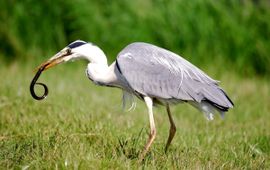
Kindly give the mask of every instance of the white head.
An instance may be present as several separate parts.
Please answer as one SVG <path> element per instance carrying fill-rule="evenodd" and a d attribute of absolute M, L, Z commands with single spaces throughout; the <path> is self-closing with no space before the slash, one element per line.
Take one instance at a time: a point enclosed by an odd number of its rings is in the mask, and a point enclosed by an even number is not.
<path fill-rule="evenodd" d="M 82 59 L 87 59 L 89 62 L 94 63 L 105 65 L 107 65 L 107 59 L 104 53 L 100 48 L 95 45 L 91 43 L 86 42 L 81 40 L 77 40 L 71 43 L 56 54 L 48 60 L 39 66 L 39 68 L 44 67 L 44 71 L 45 70 L 49 68 L 58 64 L 73 60 Z"/>

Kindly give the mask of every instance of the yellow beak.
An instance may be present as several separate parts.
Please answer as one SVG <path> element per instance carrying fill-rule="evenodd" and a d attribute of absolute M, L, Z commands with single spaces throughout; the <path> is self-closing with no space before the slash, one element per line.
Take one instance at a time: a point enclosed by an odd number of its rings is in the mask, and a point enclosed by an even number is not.
<path fill-rule="evenodd" d="M 39 66 L 38 65 L 37 70 L 40 70 L 38 69 L 43 68 L 44 71 L 50 68 L 63 62 L 67 61 L 66 57 L 70 56 L 72 54 L 69 48 L 65 48 L 58 53 L 52 57 L 48 60 L 43 63 Z"/>

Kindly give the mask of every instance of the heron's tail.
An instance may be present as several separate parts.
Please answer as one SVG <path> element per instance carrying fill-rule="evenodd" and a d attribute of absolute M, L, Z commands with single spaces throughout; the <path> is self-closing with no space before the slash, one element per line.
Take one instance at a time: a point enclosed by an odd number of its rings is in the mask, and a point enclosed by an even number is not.
<path fill-rule="evenodd" d="M 217 103 L 207 98 L 204 99 L 201 103 L 202 111 L 207 114 L 211 114 L 210 115 L 216 112 L 216 111 L 220 114 L 223 119 L 225 115 L 225 114 L 229 109 L 234 107 L 234 103 L 232 101 L 228 96 L 223 89 L 219 88 L 218 89 L 220 98 L 222 102 Z M 221 103 L 223 104 L 220 104 Z"/>
<path fill-rule="evenodd" d="M 203 112 L 208 120 L 213 120 L 213 115 L 217 112 L 222 116 L 220 117 L 224 118 L 225 114 L 228 110 L 234 106 L 234 104 L 224 91 L 221 88 L 219 89 L 222 94 L 221 95 L 223 99 L 222 102 L 223 100 L 224 105 L 219 104 L 207 98 L 205 98 L 199 102 L 191 101 L 189 101 L 189 103 L 199 110 Z"/>
<path fill-rule="evenodd" d="M 204 117 L 205 116 L 207 120 L 212 120 L 214 119 L 214 115 L 217 111 L 221 116 L 223 119 L 226 111 L 221 110 L 216 107 L 210 103 L 204 100 L 205 101 L 201 101 L 200 103 L 192 101 L 189 101 L 187 102 L 196 108 L 200 111 L 204 113 Z"/>

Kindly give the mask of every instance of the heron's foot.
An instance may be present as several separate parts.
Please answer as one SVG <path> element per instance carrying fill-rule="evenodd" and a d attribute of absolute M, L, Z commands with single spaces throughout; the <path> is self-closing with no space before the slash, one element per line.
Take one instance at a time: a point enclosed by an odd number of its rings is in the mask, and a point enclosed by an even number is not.
<path fill-rule="evenodd" d="M 176 128 L 174 124 L 175 123 L 171 124 L 169 135 L 165 148 L 165 153 L 167 153 L 167 151 L 173 138 L 174 138 L 176 132 Z"/>
<path fill-rule="evenodd" d="M 150 148 L 150 147 L 152 144 L 156 136 L 156 129 L 153 129 L 150 134 L 148 140 L 148 141 L 145 146 L 143 152 L 140 154 L 139 159 L 140 164 L 144 159 Z"/>
<path fill-rule="evenodd" d="M 175 135 L 176 131 L 176 127 L 172 117 L 169 105 L 167 103 L 166 107 L 166 111 L 167 109 L 168 116 L 170 123 L 170 127 L 169 136 L 167 140 L 167 142 L 165 148 L 165 153 L 167 153 L 168 148 L 171 142 Z"/>

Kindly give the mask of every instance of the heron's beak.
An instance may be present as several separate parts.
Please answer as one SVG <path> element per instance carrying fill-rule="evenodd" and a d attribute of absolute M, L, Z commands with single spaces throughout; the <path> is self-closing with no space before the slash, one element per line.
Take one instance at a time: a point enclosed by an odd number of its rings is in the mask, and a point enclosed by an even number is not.
<path fill-rule="evenodd" d="M 59 52 L 48 60 L 40 65 L 41 66 L 38 66 L 37 70 L 41 68 L 43 68 L 43 70 L 46 70 L 50 68 L 66 61 L 68 61 L 72 54 L 70 49 L 69 48 L 65 48 Z"/>

